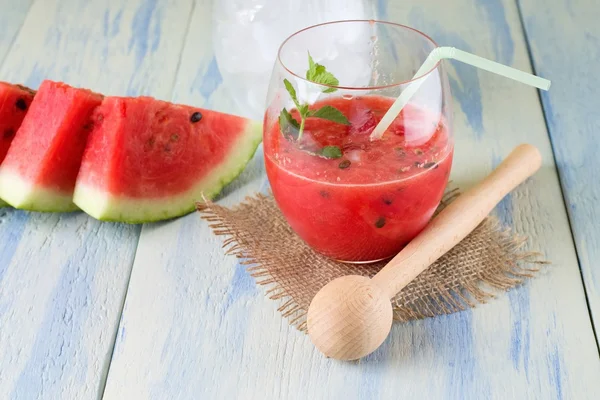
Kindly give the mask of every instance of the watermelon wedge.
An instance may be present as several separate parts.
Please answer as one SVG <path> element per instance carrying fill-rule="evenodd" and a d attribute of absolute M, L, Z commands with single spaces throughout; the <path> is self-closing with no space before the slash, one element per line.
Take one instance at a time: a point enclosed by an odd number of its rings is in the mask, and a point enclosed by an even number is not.
<path fill-rule="evenodd" d="M 241 117 L 157 100 L 147 97 L 134 98 L 106 97 L 93 114 L 94 126 L 90 134 L 77 180 L 74 196 L 74 203 L 87 213 L 98 219 L 136 223 L 167 219 L 194 211 L 195 201 L 202 201 L 202 197 L 212 198 L 242 171 L 255 152 L 262 138 L 262 124 Z"/>
<path fill-rule="evenodd" d="M 89 120 L 92 110 L 101 103 L 102 96 L 88 90 L 73 88 L 65 84 L 44 80 L 30 106 L 29 110 L 16 134 L 0 168 L 0 198 L 17 208 L 39 211 L 69 211 L 77 209 L 71 199 L 80 163 L 90 128 Z"/>
<path fill-rule="evenodd" d="M 35 91 L 20 85 L 14 85 L 0 81 L 0 165 L 5 157 L 12 141 L 24 118 L 35 95 Z M 0 199 L 0 207 L 8 205 Z"/>
<path fill-rule="evenodd" d="M 0 165 L 5 157 L 12 141 L 24 118 L 34 97 L 35 92 L 30 89 L 23 86 L 9 84 L 4 82 L 0 82 Z"/>

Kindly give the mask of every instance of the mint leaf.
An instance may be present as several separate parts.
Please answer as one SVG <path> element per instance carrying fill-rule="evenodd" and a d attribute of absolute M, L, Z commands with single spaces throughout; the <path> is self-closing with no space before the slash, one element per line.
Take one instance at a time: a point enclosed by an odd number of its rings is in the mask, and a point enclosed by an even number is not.
<path fill-rule="evenodd" d="M 342 157 L 342 153 L 341 149 L 337 146 L 326 146 L 321 149 L 320 154 L 322 156 L 326 158 L 332 159 L 336 159 Z"/>
<path fill-rule="evenodd" d="M 309 105 L 307 104 L 302 104 L 298 109 L 299 112 L 303 119 L 309 115 Z"/>
<path fill-rule="evenodd" d="M 350 125 L 349 121 L 343 113 L 336 108 L 330 105 L 326 105 L 319 109 L 308 113 L 308 117 L 312 117 L 319 118 L 346 125 Z"/>
<path fill-rule="evenodd" d="M 314 83 L 332 86 L 336 86 L 339 85 L 339 80 L 331 73 L 326 70 L 325 66 L 314 62 L 312 56 L 308 52 L 309 64 L 309 69 L 306 74 L 306 79 Z M 336 91 L 336 88 L 327 88 L 321 91 L 324 93 L 331 93 Z"/>
<path fill-rule="evenodd" d="M 309 51 L 308 53 L 309 65 L 309 69 L 306 74 L 306 78 L 310 80 L 310 77 L 315 76 L 317 72 L 316 71 L 316 66 L 319 64 L 315 64 L 313 59 Z M 324 71 L 324 67 L 322 65 L 323 69 Z"/>
<path fill-rule="evenodd" d="M 297 108 L 300 109 L 300 106 L 299 101 L 298 101 L 296 92 L 293 86 L 289 80 L 285 79 L 284 80 L 284 84 L 286 89 L 290 95 Z"/>
<path fill-rule="evenodd" d="M 286 108 L 283 108 L 280 114 L 279 119 L 279 124 L 281 133 L 285 136 L 290 135 L 296 137 L 300 128 L 299 124 L 292 116 L 287 110 Z"/>
<path fill-rule="evenodd" d="M 315 77 L 315 78 L 310 80 L 314 82 L 320 84 L 332 86 L 336 86 L 339 84 L 339 80 L 332 74 L 329 72 L 324 72 Z M 333 87 L 329 87 L 321 91 L 324 93 L 331 93 L 336 91 L 337 89 Z"/>

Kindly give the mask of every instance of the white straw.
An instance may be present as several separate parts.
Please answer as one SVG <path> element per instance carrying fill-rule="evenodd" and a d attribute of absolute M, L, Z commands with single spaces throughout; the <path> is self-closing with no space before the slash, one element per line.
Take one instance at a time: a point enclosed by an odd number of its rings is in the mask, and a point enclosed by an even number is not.
<path fill-rule="evenodd" d="M 548 80 L 510 67 L 475 55 L 452 47 L 438 47 L 432 51 L 416 73 L 413 79 L 420 77 L 409 84 L 407 88 L 403 91 L 383 117 L 370 136 L 370 140 L 378 140 L 399 114 L 402 109 L 416 92 L 424 81 L 429 75 L 426 73 L 433 69 L 438 62 L 444 59 L 454 59 L 462 62 L 488 71 L 543 90 L 548 90 L 550 86 L 551 82 Z"/>

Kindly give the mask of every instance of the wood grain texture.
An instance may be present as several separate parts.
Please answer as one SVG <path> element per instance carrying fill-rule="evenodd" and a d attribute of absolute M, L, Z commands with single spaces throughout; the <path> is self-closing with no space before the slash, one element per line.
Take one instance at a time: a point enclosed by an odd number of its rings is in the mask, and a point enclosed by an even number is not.
<path fill-rule="evenodd" d="M 464 65 L 452 64 L 451 77 L 455 108 L 456 156 L 452 179 L 464 188 L 483 178 L 516 145 L 526 140 L 540 148 L 544 161 L 542 170 L 503 201 L 497 211 L 505 222 L 530 238 L 529 248 L 542 250 L 553 265 L 535 280 L 483 306 L 461 313 L 394 326 L 390 336 L 380 349 L 358 364 L 342 363 L 325 359 L 313 348 L 308 337 L 291 328 L 235 259 L 223 255 L 220 239 L 212 236 L 207 225 L 194 214 L 172 222 L 143 226 L 104 398 L 177 399 L 213 398 L 274 399 L 300 398 L 323 399 L 361 398 L 518 399 L 594 399 L 600 397 L 600 366 L 573 245 L 537 91 Z M 381 18 L 414 26 L 432 35 L 440 44 L 451 45 L 530 72 L 530 65 L 515 1 L 483 0 L 385 2 L 377 1 Z M 210 30 L 209 1 L 197 2 L 172 100 L 233 111 L 222 91 L 222 83 L 207 40 Z M 228 188 L 221 202 L 233 205 L 246 195 L 266 187 L 259 153 L 242 177 Z"/>
<path fill-rule="evenodd" d="M 600 58 L 600 26 L 598 22 L 600 6 L 596 0 L 584 0 L 547 2 L 535 0 L 519 0 L 524 23 L 531 48 L 534 67 L 539 74 L 553 80 L 552 91 L 542 94 L 542 100 L 569 215 L 596 332 L 600 332 L 600 270 L 597 263 L 600 257 L 600 178 L 597 173 L 600 168 L 600 141 L 597 136 L 600 131 L 600 119 L 598 115 L 600 104 L 597 87 L 600 77 L 600 71 L 597 65 Z"/>
<path fill-rule="evenodd" d="M 0 14 L 0 66 L 14 42 L 14 40 L 22 26 L 24 20 L 31 5 L 34 0 L 26 0 L 17 2 L 10 0 L 0 0 L 0 10 L 3 10 Z"/>
<path fill-rule="evenodd" d="M 2 208 L 0 218 L 0 399 L 93 399 L 99 397 L 103 387 L 140 230 L 138 226 L 97 222 L 83 213 L 53 214 L 29 213 Z M 150 94 L 165 98 L 170 97 L 192 2 L 187 0 L 158 2 L 153 0 L 119 1 L 37 0 L 32 6 L 0 70 L 0 79 L 15 82 L 22 82 L 34 88 L 46 77 L 112 94 Z M 12 10 L 15 2 L 3 2 L 2 21 L 6 9 Z"/>

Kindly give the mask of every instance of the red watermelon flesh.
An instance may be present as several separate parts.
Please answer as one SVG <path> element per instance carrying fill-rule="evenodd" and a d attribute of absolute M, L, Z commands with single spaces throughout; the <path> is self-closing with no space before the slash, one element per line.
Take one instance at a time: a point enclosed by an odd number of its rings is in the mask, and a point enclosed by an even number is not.
<path fill-rule="evenodd" d="M 4 82 L 0 82 L 0 164 L 3 161 L 12 141 L 24 118 L 34 97 L 35 92 L 30 89 L 23 86 L 9 84 Z"/>
<path fill-rule="evenodd" d="M 87 213 L 99 219 L 132 222 L 144 222 L 175 217 L 192 211 L 196 201 L 215 196 L 224 185 L 237 176 L 251 158 L 261 140 L 262 130 L 259 123 L 236 116 L 208 110 L 170 103 L 147 97 L 134 98 L 106 97 L 101 106 L 94 111 L 92 118 L 94 126 L 90 134 L 77 181 L 74 202 Z"/>
<path fill-rule="evenodd" d="M 77 209 L 72 200 L 72 195 L 83 152 L 91 126 L 89 122 L 92 111 L 101 103 L 102 96 L 85 89 L 74 88 L 62 83 L 47 80 L 42 83 L 14 139 L 3 163 L 0 167 L 0 197 L 15 207 L 37 211 L 67 211 Z"/>

